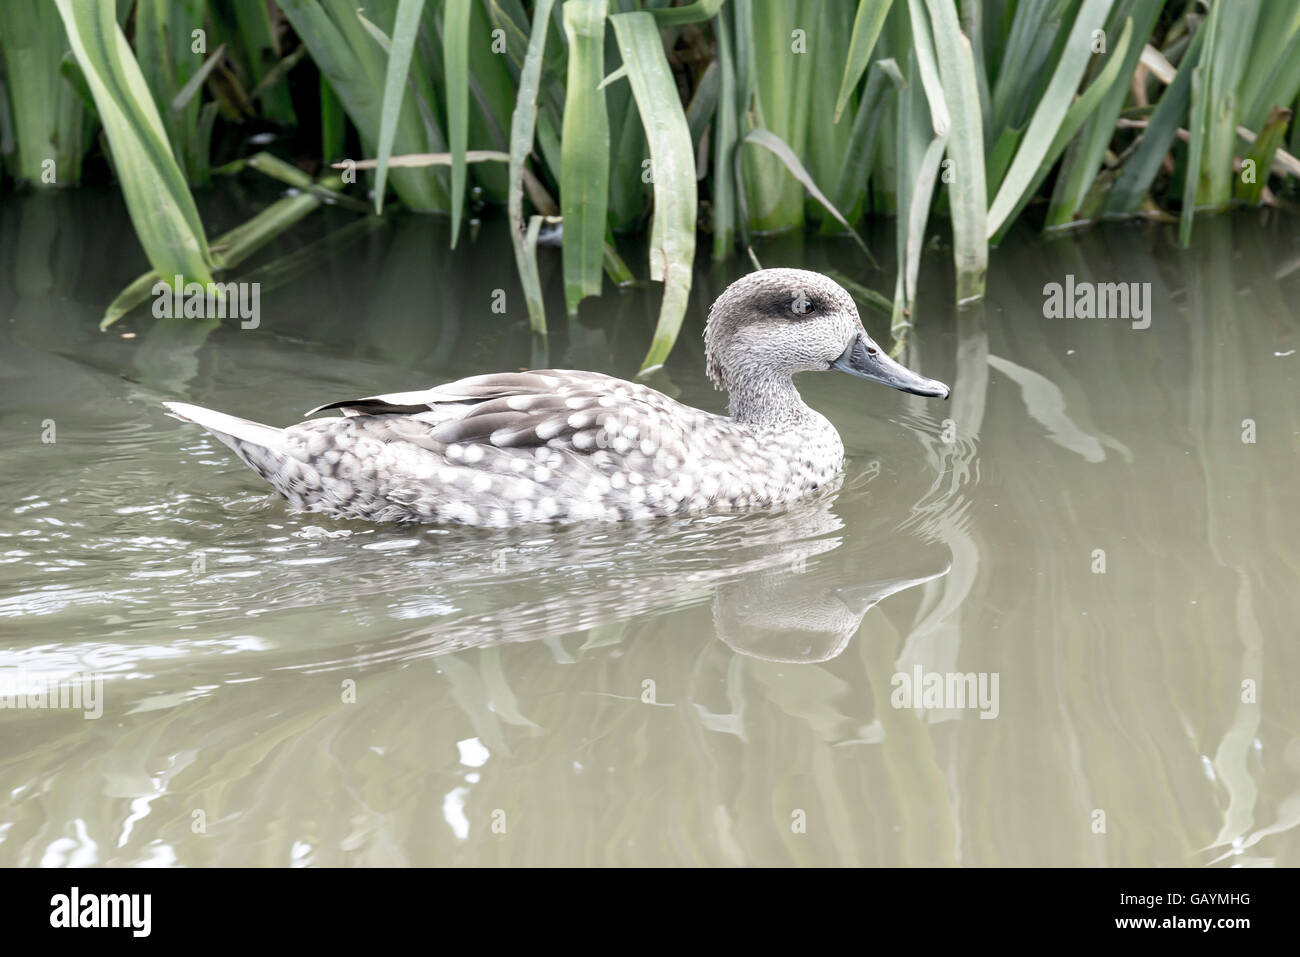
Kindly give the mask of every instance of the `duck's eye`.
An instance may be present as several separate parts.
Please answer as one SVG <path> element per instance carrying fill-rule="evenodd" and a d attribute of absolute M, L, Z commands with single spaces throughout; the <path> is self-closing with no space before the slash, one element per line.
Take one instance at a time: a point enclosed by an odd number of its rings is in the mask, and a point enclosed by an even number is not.
<path fill-rule="evenodd" d="M 814 305 L 811 299 L 801 290 L 795 292 L 790 305 L 792 313 L 798 316 L 806 316 L 810 314 L 814 311 Z"/>

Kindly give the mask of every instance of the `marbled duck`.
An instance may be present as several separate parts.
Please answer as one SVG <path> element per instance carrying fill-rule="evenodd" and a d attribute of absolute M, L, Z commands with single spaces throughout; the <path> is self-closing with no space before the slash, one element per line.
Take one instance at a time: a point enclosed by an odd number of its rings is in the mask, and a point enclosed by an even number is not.
<path fill-rule="evenodd" d="M 490 526 L 597 520 L 627 520 L 707 510 L 777 505 L 808 495 L 840 472 L 845 454 L 838 433 L 826 418 L 804 404 L 791 379 L 795 372 L 837 370 L 919 395 L 947 398 L 949 388 L 897 364 L 866 334 L 851 296 L 822 274 L 796 269 L 766 269 L 730 284 L 711 309 L 705 333 L 707 372 L 715 386 L 729 393 L 730 417 L 696 410 L 642 384 L 586 371 L 546 370 L 473 376 L 426 390 L 329 403 L 307 414 L 338 408 L 343 416 L 317 419 L 281 429 L 184 403 L 163 403 L 177 417 L 204 426 L 299 509 L 370 521 L 451 522 Z"/>

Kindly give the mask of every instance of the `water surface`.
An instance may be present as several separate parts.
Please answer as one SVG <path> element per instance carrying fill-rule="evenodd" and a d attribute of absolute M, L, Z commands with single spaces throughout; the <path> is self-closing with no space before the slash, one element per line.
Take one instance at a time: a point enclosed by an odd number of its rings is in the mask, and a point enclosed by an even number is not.
<path fill-rule="evenodd" d="M 1113 225 L 1056 240 L 1020 235 L 994 253 L 987 302 L 958 313 L 943 243 L 924 258 L 920 315 L 905 361 L 954 387 L 947 404 L 835 375 L 801 376 L 803 395 L 841 429 L 850 461 L 839 486 L 786 510 L 577 528 L 376 527 L 293 513 L 211 436 L 166 416 L 159 402 L 175 398 L 282 425 L 324 401 L 422 387 L 468 374 L 549 365 L 633 375 L 654 326 L 658 289 L 612 291 L 565 322 L 557 249 L 542 263 L 554 330 L 545 355 L 531 340 L 505 231 L 494 221 L 450 255 L 445 222 L 408 216 L 334 245 L 306 271 L 262 292 L 260 327 L 153 320 L 146 311 L 98 333 L 101 308 L 144 265 L 115 198 L 85 192 L 6 199 L 0 226 L 0 679 L 103 677 L 102 718 L 75 711 L 0 710 L 0 865 L 716 864 L 1244 866 L 1300 864 L 1299 409 L 1300 233 L 1294 223 L 1253 216 L 1198 220 L 1192 249 L 1179 251 L 1168 226 Z M 1043 318 L 1043 286 L 1066 279 L 1151 283 L 1151 324 Z M 703 374 L 701 329 L 708 304 L 737 271 L 700 266 L 682 339 L 655 385 L 701 408 L 726 408 Z M 896 707 L 897 676 L 996 675 L 996 707 Z M 765 264 L 839 270 L 888 291 L 893 272 L 865 269 L 851 244 L 784 237 L 758 247 Z M 208 197 L 207 222 L 242 219 L 241 197 Z M 268 255 L 288 252 L 325 230 L 322 216 Z M 867 313 L 868 330 L 885 340 L 887 319 Z"/>

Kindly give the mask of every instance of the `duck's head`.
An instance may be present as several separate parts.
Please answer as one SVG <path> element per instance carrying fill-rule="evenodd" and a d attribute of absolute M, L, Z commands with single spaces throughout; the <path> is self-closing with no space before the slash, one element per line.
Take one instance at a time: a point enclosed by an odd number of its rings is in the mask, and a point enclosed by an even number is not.
<path fill-rule="evenodd" d="M 806 371 L 840 371 L 917 395 L 948 398 L 949 388 L 941 382 L 921 376 L 891 359 L 866 333 L 853 299 L 839 284 L 819 273 L 798 269 L 774 268 L 756 271 L 732 283 L 712 305 L 705 332 L 707 371 L 716 387 L 732 392 L 756 387 Z"/>

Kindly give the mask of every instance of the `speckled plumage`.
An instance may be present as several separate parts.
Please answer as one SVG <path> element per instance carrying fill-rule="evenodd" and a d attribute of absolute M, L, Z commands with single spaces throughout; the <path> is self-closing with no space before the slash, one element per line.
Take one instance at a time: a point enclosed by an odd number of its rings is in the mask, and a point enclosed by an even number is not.
<path fill-rule="evenodd" d="M 174 415 L 206 426 L 297 508 L 344 518 L 510 526 L 528 523 L 628 520 L 708 510 L 769 506 L 798 499 L 825 484 L 842 469 L 844 449 L 831 422 L 802 403 L 790 377 L 796 372 L 828 369 L 865 334 L 850 296 L 820 274 L 794 270 L 763 270 L 732 284 L 713 306 L 706 332 L 708 371 L 715 384 L 729 392 L 731 416 L 721 416 L 688 407 L 648 387 L 590 371 L 547 370 L 474 376 L 428 390 L 333 403 L 312 412 L 338 408 L 344 414 L 278 429 L 189 405 L 167 402 Z"/>

